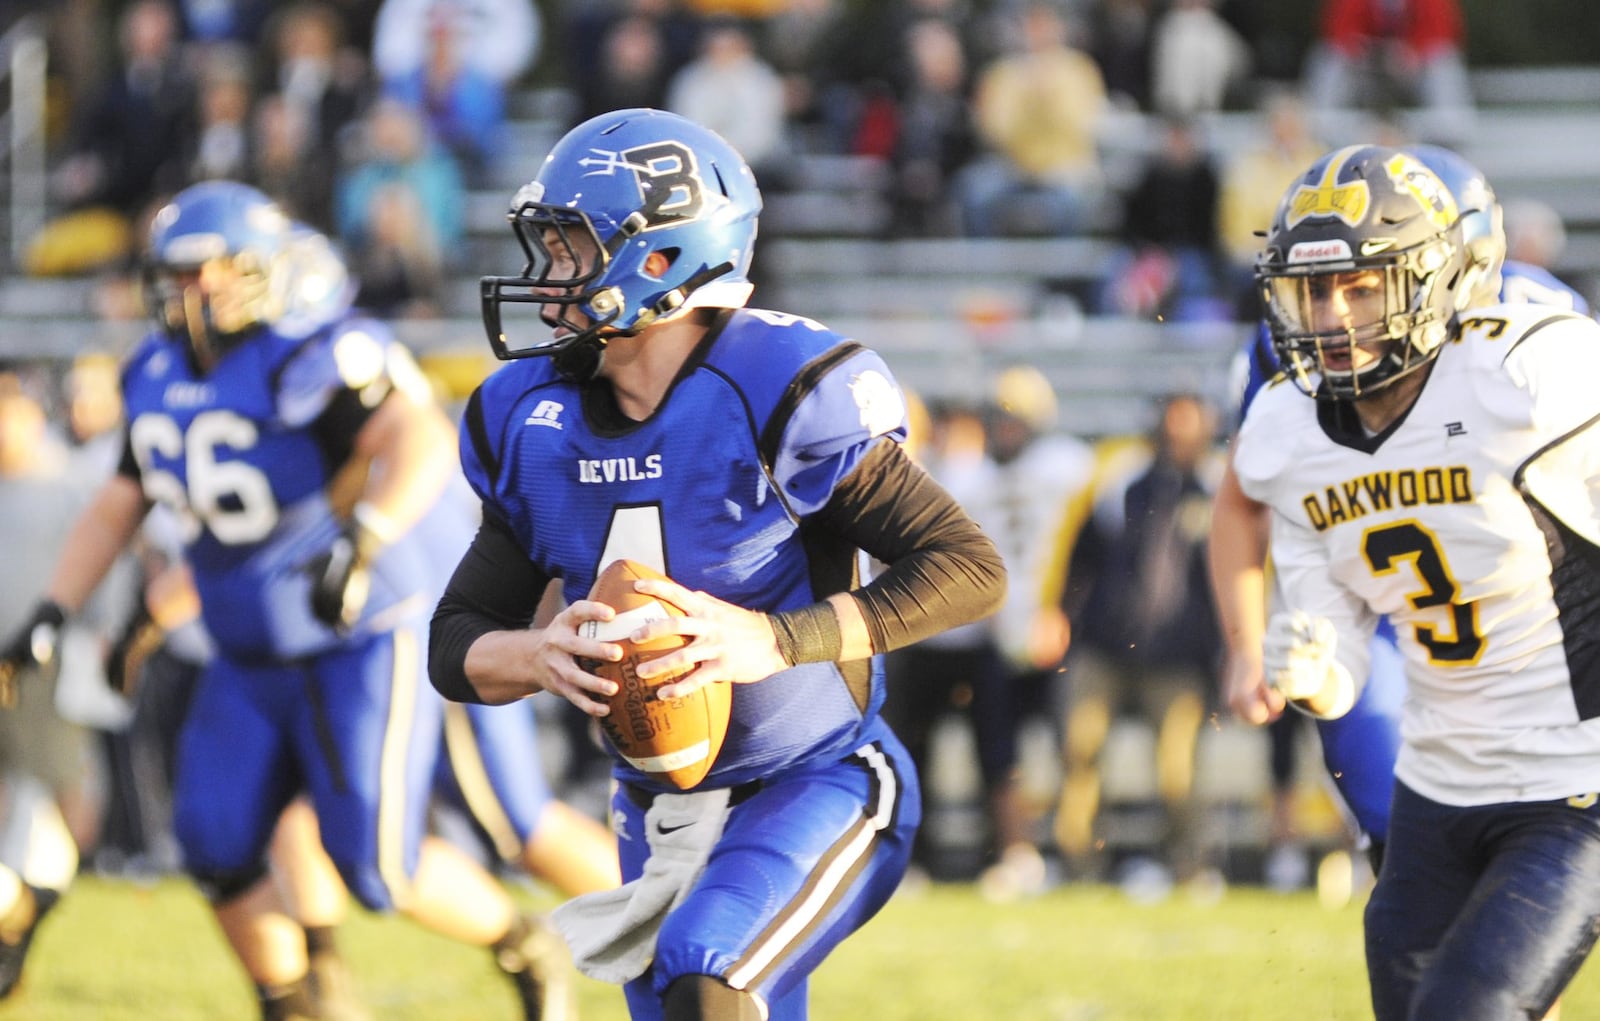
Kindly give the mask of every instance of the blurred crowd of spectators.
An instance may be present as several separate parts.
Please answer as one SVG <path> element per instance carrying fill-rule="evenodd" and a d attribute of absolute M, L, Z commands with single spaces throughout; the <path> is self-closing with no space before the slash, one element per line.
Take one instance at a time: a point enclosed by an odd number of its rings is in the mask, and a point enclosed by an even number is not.
<path fill-rule="evenodd" d="M 1278 194 L 1281 175 L 1316 144 L 1293 97 L 1266 98 L 1260 60 L 1261 0 L 529 0 L 72 0 L 40 8 L 51 46 L 50 222 L 29 248 L 24 268 L 38 274 L 76 274 L 129 260 L 147 215 L 164 196 L 203 177 L 244 179 L 276 196 L 304 221 L 339 238 L 363 285 L 360 301 L 383 315 L 436 314 L 453 271 L 475 271 L 461 242 L 474 189 L 513 189 L 540 158 L 508 124 L 508 103 L 534 82 L 564 95 L 556 116 L 571 123 L 608 109 L 642 105 L 669 108 L 716 128 L 745 154 L 769 193 L 793 187 L 800 157 L 815 154 L 867 157 L 881 166 L 888 233 L 894 236 L 1107 235 L 1125 243 L 1091 311 L 1182 318 L 1231 315 L 1241 294 L 1251 231 L 1265 224 L 1258 196 Z M 1469 111 L 1459 0 L 1324 0 L 1304 66 L 1307 108 L 1421 106 L 1457 116 Z M 1107 118 L 1119 110 L 1152 114 L 1163 126 L 1147 165 L 1109 181 L 1098 144 Z M 1195 118 L 1222 109 L 1261 112 L 1260 150 L 1218 166 Z"/>
<path fill-rule="evenodd" d="M 532 84 L 566 98 L 537 112 L 568 125 L 612 108 L 662 106 L 713 127 L 742 151 L 770 195 L 805 186 L 795 170 L 807 155 L 865 157 L 880 166 L 892 237 L 1094 235 L 1118 241 L 1089 312 L 1177 320 L 1248 318 L 1249 264 L 1285 183 L 1326 148 L 1312 128 L 1316 111 L 1349 105 L 1426 107 L 1453 117 L 1468 109 L 1458 0 L 1325 0 L 1301 89 L 1259 73 L 1258 0 L 330 0 L 65 0 L 40 9 L 51 45 L 49 222 L 27 250 L 26 271 L 67 275 L 131 270 L 146 220 L 170 193 L 204 178 L 251 182 L 341 244 L 361 285 L 357 301 L 382 316 L 426 316 L 447 310 L 449 281 L 471 275 L 468 207 L 475 191 L 509 196 L 542 159 L 513 124 Z M 1054 843 L 1075 876 L 1097 875 L 1101 759 L 1113 717 L 1135 707 L 1157 731 L 1163 855 L 1179 876 L 1203 875 L 1212 861 L 1191 816 L 1196 743 L 1215 706 L 1215 632 L 1199 560 L 1216 457 L 1216 411 L 1194 395 L 1170 394 L 1149 436 L 1090 449 L 1054 429 L 1054 392 L 1038 373 L 1014 370 L 980 407 L 936 407 L 923 458 L 1005 547 L 1019 599 L 993 621 L 932 641 L 897 658 L 894 714 L 920 757 L 944 712 L 965 706 L 975 717 L 987 829 L 985 891 L 1003 900 L 1045 883 L 1040 847 Z M 1058 792 L 1018 789 L 1019 723 L 1029 712 L 1072 734 Z M 1130 173 L 1108 171 L 1100 143 L 1105 122 L 1120 111 L 1144 113 L 1157 128 L 1146 159 Z M 1260 121 L 1254 141 L 1220 156 L 1203 135 L 1203 114 L 1250 110 Z M 1073 633 L 1073 669 L 1086 681 L 1064 695 L 1059 679 Z M 1129 679 L 1150 675 L 1164 682 L 1145 700 Z M 1512 233 L 1524 255 L 1550 230 Z M 936 666 L 945 673 L 931 698 L 922 682 Z"/>

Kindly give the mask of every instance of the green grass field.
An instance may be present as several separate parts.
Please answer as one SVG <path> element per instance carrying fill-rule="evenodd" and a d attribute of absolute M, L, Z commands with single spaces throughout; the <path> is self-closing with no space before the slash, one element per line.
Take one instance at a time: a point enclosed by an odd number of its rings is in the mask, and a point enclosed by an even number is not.
<path fill-rule="evenodd" d="M 813 980 L 812 1016 L 820 1021 L 944 1021 L 1122 1021 L 1293 1019 L 1304 1021 L 1368 1018 L 1360 945 L 1360 905 L 1325 911 L 1311 894 L 1287 896 L 1234 887 L 1217 904 L 1199 904 L 1179 893 L 1159 904 L 1137 905 L 1111 887 L 1069 887 L 1011 907 L 985 905 L 967 885 L 935 885 L 920 893 L 901 896 L 821 968 Z M 147 886 L 86 877 L 41 928 L 23 985 L 0 1009 L 0 1017 L 43 1021 L 209 1021 L 253 1018 L 255 1007 L 245 979 L 225 949 L 201 900 L 178 879 Z M 376 1018 L 386 1021 L 490 1021 L 517 1018 L 513 997 L 486 954 L 448 942 L 400 921 L 357 915 L 344 926 L 342 942 Z M 627 1017 L 617 989 L 582 979 L 584 1021 L 621 1021 Z M 1600 1017 L 1600 975 L 1587 967 L 1565 997 L 1567 1018 Z"/>

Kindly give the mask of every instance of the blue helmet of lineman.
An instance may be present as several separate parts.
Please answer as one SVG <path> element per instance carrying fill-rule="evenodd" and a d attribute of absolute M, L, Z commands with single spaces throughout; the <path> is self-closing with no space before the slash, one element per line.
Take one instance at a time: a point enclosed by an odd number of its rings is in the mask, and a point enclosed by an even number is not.
<path fill-rule="evenodd" d="M 1436 145 L 1416 144 L 1405 148 L 1437 175 L 1454 196 L 1460 211 L 1461 225 L 1469 263 L 1466 281 L 1461 296 L 1465 309 L 1499 302 L 1507 244 L 1503 220 L 1503 210 L 1485 176 L 1456 152 Z"/>
<path fill-rule="evenodd" d="M 258 328 L 276 322 L 285 312 L 291 287 L 289 268 L 293 224 L 276 203 L 254 188 L 231 181 L 210 181 L 186 188 L 155 213 L 150 226 L 145 272 L 152 313 L 159 328 L 188 340 L 202 363 L 208 365 Z"/>
<path fill-rule="evenodd" d="M 716 133 L 676 114 L 650 109 L 631 109 L 600 115 L 572 129 L 552 148 L 537 177 L 514 195 L 508 219 L 528 261 L 520 276 L 481 279 L 482 317 L 497 357 L 555 356 L 558 371 L 576 380 L 594 377 L 609 336 L 630 335 L 691 308 L 742 308 L 752 291 L 748 275 L 762 202 L 753 174 L 741 156 Z M 535 304 L 542 322 L 507 323 L 500 307 L 508 303 Z"/>

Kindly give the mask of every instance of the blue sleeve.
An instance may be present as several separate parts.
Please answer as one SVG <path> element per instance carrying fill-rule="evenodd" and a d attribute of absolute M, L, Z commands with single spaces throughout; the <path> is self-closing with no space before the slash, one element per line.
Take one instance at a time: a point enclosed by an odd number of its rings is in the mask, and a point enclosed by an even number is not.
<path fill-rule="evenodd" d="M 1546 269 L 1532 264 L 1509 260 L 1503 266 L 1501 300 L 1509 304 L 1530 303 L 1570 309 L 1586 316 L 1592 315 L 1591 306 L 1581 293 L 1568 285 Z"/>
<path fill-rule="evenodd" d="M 1270 328 L 1262 321 L 1246 350 L 1246 375 L 1239 410 L 1239 420 L 1242 421 L 1249 407 L 1259 392 L 1281 369 L 1272 341 Z"/>
<path fill-rule="evenodd" d="M 816 512 L 828 503 L 837 484 L 852 472 L 880 436 L 903 442 L 907 434 L 906 400 L 889 369 L 876 352 L 851 345 L 840 362 L 832 366 L 797 403 L 784 426 L 772 463 L 774 479 L 796 513 L 803 517 Z"/>
<path fill-rule="evenodd" d="M 480 386 L 471 396 L 463 413 L 459 437 L 459 454 L 464 477 L 473 490 L 486 507 L 495 504 L 494 478 L 497 473 L 493 467 L 496 459 L 487 417 L 484 387 Z"/>
<path fill-rule="evenodd" d="M 277 413 L 282 421 L 291 428 L 304 427 L 315 421 L 340 393 L 346 390 L 361 394 L 375 388 L 385 392 L 397 382 L 391 368 L 391 349 L 398 344 L 387 328 L 371 319 L 352 319 L 304 343 L 284 362 L 276 386 Z M 377 400 L 363 403 L 375 408 Z"/>

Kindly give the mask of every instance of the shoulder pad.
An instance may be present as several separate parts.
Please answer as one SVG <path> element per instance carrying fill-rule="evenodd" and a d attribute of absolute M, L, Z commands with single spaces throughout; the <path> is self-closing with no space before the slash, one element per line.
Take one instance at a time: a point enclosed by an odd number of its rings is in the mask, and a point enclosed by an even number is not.
<path fill-rule="evenodd" d="M 1272 481 L 1297 459 L 1298 437 L 1322 435 L 1316 412 L 1317 401 L 1293 386 L 1280 384 L 1265 387 L 1251 404 L 1234 443 L 1233 456 L 1234 471 L 1244 492 L 1257 502 L 1267 502 L 1266 491 Z"/>

